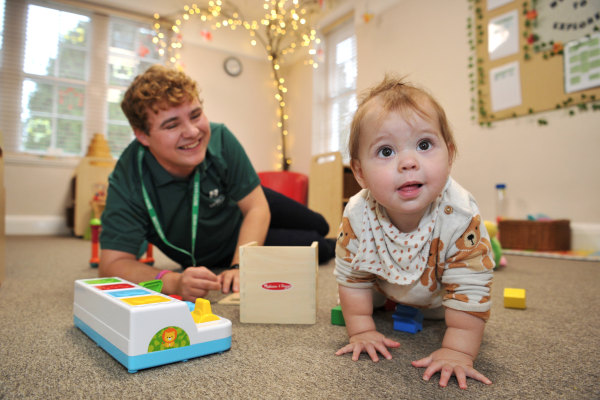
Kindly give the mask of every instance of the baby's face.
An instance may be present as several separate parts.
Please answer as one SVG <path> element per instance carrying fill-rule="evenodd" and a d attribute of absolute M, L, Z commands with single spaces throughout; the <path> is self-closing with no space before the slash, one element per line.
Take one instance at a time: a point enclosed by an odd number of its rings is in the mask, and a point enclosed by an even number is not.
<path fill-rule="evenodd" d="M 382 113 L 381 106 L 375 98 L 362 121 L 359 142 L 358 160 L 352 163 L 352 167 L 361 186 L 369 189 L 377 202 L 384 206 L 392 222 L 403 232 L 410 232 L 415 230 L 429 206 L 442 191 L 450 174 L 451 160 L 447 146 L 441 134 L 440 126 L 436 119 L 424 118 L 414 111 Z M 428 115 L 435 115 L 433 108 L 429 104 L 424 108 Z"/>

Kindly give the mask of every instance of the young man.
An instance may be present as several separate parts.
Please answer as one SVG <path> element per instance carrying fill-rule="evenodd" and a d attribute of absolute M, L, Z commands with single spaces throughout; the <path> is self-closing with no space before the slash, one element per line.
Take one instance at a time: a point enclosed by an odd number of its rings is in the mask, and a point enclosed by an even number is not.
<path fill-rule="evenodd" d="M 127 91 L 121 106 L 137 137 L 123 152 L 110 178 L 106 207 L 102 219 L 100 276 L 119 276 L 133 282 L 163 279 L 163 292 L 181 295 L 183 299 L 193 301 L 198 297 L 204 297 L 210 290 L 239 291 L 239 245 L 254 241 L 261 245 L 309 245 L 314 240 L 319 241 L 323 260 L 333 257 L 333 245 L 324 238 L 329 228 L 323 217 L 285 197 L 260 186 L 260 181 L 240 143 L 224 125 L 209 122 L 198 94 L 196 83 L 183 72 L 157 65 L 136 78 Z M 166 255 L 182 266 L 182 272 L 155 269 L 138 261 L 137 257 L 147 241 L 154 244 Z M 284 226 L 283 232 L 270 229 L 271 210 L 279 216 L 278 206 L 285 205 L 286 212 L 301 216 L 302 225 Z"/>

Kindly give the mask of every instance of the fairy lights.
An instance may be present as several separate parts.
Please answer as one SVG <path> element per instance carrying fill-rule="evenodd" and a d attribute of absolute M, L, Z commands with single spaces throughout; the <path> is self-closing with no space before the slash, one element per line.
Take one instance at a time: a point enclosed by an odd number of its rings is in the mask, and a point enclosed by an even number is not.
<path fill-rule="evenodd" d="M 316 48 L 320 42 L 315 29 L 311 28 L 311 23 L 322 10 L 324 0 L 265 0 L 262 6 L 264 13 L 260 21 L 244 19 L 235 5 L 219 0 L 210 0 L 207 6 L 201 7 L 195 4 L 185 6 L 182 13 L 170 22 L 161 19 L 160 14 L 154 14 L 154 29 L 155 35 L 153 41 L 158 47 L 160 55 L 166 55 L 169 63 L 174 66 L 181 67 L 179 52 L 182 46 L 181 24 L 193 18 L 200 18 L 201 22 L 211 22 L 211 29 L 228 28 L 232 30 L 243 29 L 248 30 L 251 46 L 260 44 L 264 48 L 271 67 L 275 97 L 278 103 L 277 117 L 280 134 L 280 145 L 277 146 L 280 162 L 277 166 L 278 169 L 289 170 L 291 163 L 286 144 L 289 133 L 287 126 L 289 116 L 286 110 L 286 96 L 288 92 L 284 79 L 281 75 L 281 67 L 285 57 L 301 50 L 306 52 L 307 56 L 305 63 L 317 69 L 318 64 L 314 59 L 317 53 Z"/>

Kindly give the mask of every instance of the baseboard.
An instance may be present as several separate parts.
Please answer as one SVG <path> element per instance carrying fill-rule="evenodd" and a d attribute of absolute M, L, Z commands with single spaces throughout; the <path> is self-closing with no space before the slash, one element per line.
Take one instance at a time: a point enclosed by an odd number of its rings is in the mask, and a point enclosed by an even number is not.
<path fill-rule="evenodd" d="M 62 216 L 40 215 L 42 216 L 20 215 L 6 215 L 6 223 L 5 227 L 6 231 L 6 235 L 71 235 L 71 230 L 66 225 L 66 218 Z"/>
<path fill-rule="evenodd" d="M 570 224 L 571 228 L 571 249 L 577 251 L 592 252 L 596 252 L 600 251 L 600 224 L 590 223 L 575 223 L 573 222 Z"/>

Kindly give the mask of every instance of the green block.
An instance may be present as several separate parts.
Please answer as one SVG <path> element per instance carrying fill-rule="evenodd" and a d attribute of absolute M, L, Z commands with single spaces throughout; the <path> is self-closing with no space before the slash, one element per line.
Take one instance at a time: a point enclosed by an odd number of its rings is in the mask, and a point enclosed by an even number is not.
<path fill-rule="evenodd" d="M 345 326 L 345 323 L 341 307 L 341 305 L 337 305 L 331 309 L 331 323 L 334 325 Z"/>

